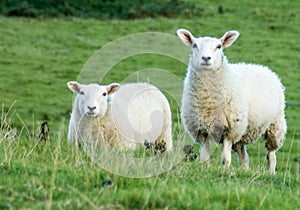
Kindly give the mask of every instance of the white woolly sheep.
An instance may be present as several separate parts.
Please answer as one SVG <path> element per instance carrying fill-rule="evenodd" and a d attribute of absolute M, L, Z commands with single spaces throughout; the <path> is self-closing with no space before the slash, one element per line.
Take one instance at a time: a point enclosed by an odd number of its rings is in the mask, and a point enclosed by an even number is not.
<path fill-rule="evenodd" d="M 284 88 L 277 75 L 268 68 L 260 65 L 240 63 L 236 64 L 229 64 L 223 53 L 223 49 L 229 47 L 239 36 L 239 31 L 229 31 L 224 34 L 222 38 L 203 37 L 195 38 L 187 29 L 178 29 L 177 34 L 184 44 L 192 48 L 189 64 L 185 80 L 182 100 L 181 115 L 182 121 L 185 128 L 195 142 L 200 143 L 200 161 L 204 162 L 210 159 L 209 148 L 209 141 L 212 139 L 218 143 L 223 143 L 222 161 L 225 166 L 230 166 L 231 162 L 231 148 L 237 153 L 239 162 L 241 166 L 247 169 L 249 168 L 249 158 L 246 149 L 246 144 L 253 143 L 262 135 L 264 138 L 270 174 L 275 174 L 276 158 L 275 151 L 283 145 L 287 128 L 284 111 L 285 105 Z"/>
<path fill-rule="evenodd" d="M 114 83 L 106 86 L 95 84 L 82 84 L 73 81 L 67 83 L 70 90 L 77 94 L 74 101 L 73 108 L 69 125 L 68 138 L 68 142 L 71 143 L 75 140 L 102 140 L 118 149 L 135 149 L 146 141 L 154 143 L 156 151 L 162 152 L 166 150 L 169 151 L 172 147 L 171 113 L 169 103 L 163 94 L 155 87 L 149 84 L 143 83 L 136 83 L 121 85 Z"/>

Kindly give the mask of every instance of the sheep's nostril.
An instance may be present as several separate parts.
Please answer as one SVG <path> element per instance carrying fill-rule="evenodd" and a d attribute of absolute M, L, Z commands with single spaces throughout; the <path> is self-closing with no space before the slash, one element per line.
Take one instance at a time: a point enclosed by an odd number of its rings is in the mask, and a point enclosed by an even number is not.
<path fill-rule="evenodd" d="M 212 58 L 208 56 L 208 57 L 203 56 L 202 59 L 207 62 L 208 61 Z"/>
<path fill-rule="evenodd" d="M 96 109 L 96 106 L 92 107 L 88 106 L 88 108 L 91 112 L 92 111 Z"/>

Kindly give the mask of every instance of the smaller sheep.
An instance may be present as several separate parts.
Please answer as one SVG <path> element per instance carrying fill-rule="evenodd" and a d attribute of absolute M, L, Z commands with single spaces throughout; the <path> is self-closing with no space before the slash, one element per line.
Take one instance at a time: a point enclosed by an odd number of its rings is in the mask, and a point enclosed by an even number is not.
<path fill-rule="evenodd" d="M 82 84 L 72 81 L 67 83 L 70 90 L 77 94 L 74 101 L 73 108 L 69 125 L 68 138 L 69 143 L 79 140 L 80 142 L 90 140 L 94 141 L 101 140 L 113 146 L 119 150 L 124 149 L 136 149 L 145 142 L 152 142 L 156 145 L 163 145 L 160 152 L 171 150 L 172 146 L 171 113 L 169 103 L 163 94 L 155 87 L 149 84 L 143 83 L 138 83 L 126 84 L 121 86 L 117 83 L 113 83 L 107 86 L 95 84 Z"/>
<path fill-rule="evenodd" d="M 284 88 L 277 75 L 268 68 L 260 65 L 239 63 L 235 64 L 230 64 L 223 53 L 223 49 L 228 47 L 239 37 L 239 32 L 235 31 L 228 31 L 221 38 L 203 37 L 196 38 L 187 29 L 178 29 L 177 34 L 184 44 L 192 48 L 187 74 L 184 83 L 184 87 L 182 100 L 181 115 L 183 125 L 195 142 L 200 143 L 201 147 L 200 156 L 200 161 L 206 161 L 210 159 L 209 148 L 210 139 L 223 144 L 222 162 L 226 166 L 230 166 L 231 162 L 231 152 L 232 148 L 238 154 L 240 166 L 249 169 L 249 158 L 246 149 L 246 145 L 254 142 L 263 135 L 267 152 L 267 157 L 269 165 L 269 172 L 273 174 L 275 173 L 276 160 L 275 151 L 283 145 L 287 127 L 284 110 L 285 105 Z"/>

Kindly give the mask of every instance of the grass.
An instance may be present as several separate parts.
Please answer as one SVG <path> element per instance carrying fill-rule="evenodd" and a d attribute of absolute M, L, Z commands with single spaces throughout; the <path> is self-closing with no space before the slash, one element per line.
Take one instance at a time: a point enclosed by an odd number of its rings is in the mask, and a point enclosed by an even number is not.
<path fill-rule="evenodd" d="M 163 18 L 136 20 L 102 20 L 69 18 L 65 19 L 33 19 L 0 17 L 0 90 L 2 94 L 0 102 L 3 106 L 0 127 L 0 209 L 73 209 L 99 209 L 103 208 L 124 209 L 214 209 L 218 208 L 235 209 L 296 209 L 300 206 L 299 199 L 299 176 L 300 134 L 299 126 L 300 100 L 298 91 L 300 87 L 299 59 L 300 61 L 298 38 L 300 31 L 297 9 L 300 4 L 296 1 L 241 1 L 237 3 L 227 0 L 211 2 L 201 0 L 201 6 L 204 10 L 203 16 L 192 19 L 167 19 Z M 135 179 L 118 176 L 104 170 L 94 163 L 82 149 L 68 146 L 66 139 L 67 126 L 72 102 L 72 93 L 67 89 L 66 82 L 76 80 L 82 68 L 90 56 L 109 42 L 127 35 L 143 32 L 162 32 L 172 34 L 180 27 L 188 28 L 196 35 L 222 36 L 225 31 L 236 28 L 242 35 L 225 53 L 231 62 L 242 61 L 267 65 L 280 76 L 286 89 L 288 132 L 284 145 L 277 153 L 277 175 L 269 176 L 266 172 L 265 149 L 262 141 L 249 146 L 249 153 L 251 161 L 251 170 L 245 172 L 239 168 L 234 157 L 231 169 L 224 169 L 220 164 L 220 147 L 213 153 L 210 165 L 201 165 L 197 161 L 191 162 L 184 160 L 169 171 L 151 178 Z M 182 79 L 184 78 L 186 65 L 164 56 L 146 54 L 131 57 L 116 64 L 105 78 L 105 83 L 121 81 L 135 71 L 148 68 L 160 68 L 168 70 Z M 51 142 L 41 142 L 38 138 L 40 124 L 45 120 L 49 121 Z M 174 124 L 178 121 L 176 103 L 172 109 Z M 198 151 L 197 144 L 193 150 Z"/>

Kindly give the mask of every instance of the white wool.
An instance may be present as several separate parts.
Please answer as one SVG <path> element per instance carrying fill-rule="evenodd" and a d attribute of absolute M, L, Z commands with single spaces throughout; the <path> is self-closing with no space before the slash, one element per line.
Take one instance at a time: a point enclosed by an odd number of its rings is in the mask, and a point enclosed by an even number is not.
<path fill-rule="evenodd" d="M 163 115 L 161 121 L 163 123 L 160 130 L 156 131 L 156 135 L 153 143 L 161 146 L 165 144 L 165 149 L 170 151 L 172 147 L 171 113 L 169 103 L 162 93 L 155 87 L 149 84 L 143 83 L 133 83 L 120 86 L 119 84 L 113 83 L 107 86 L 102 86 L 95 84 L 89 84 L 85 85 L 77 82 L 69 82 L 68 85 L 71 90 L 77 94 L 74 101 L 73 108 L 69 125 L 68 140 L 70 144 L 75 140 L 103 140 L 118 149 L 135 149 L 146 140 L 154 136 L 146 136 L 148 129 L 156 129 L 156 126 L 150 118 L 156 110 Z M 132 93 L 138 93 L 134 95 L 129 95 Z M 151 131 L 147 133 L 154 134 Z"/>
<path fill-rule="evenodd" d="M 220 39 L 208 37 L 202 37 L 196 38 L 187 30 L 183 29 L 179 29 L 177 33 L 181 40 L 188 46 L 193 48 L 187 73 L 184 83 L 184 87 L 181 112 L 182 121 L 184 126 L 195 142 L 201 143 L 200 161 L 204 161 L 209 160 L 209 140 L 214 139 L 217 143 L 224 143 L 222 158 L 223 163 L 227 166 L 230 166 L 231 160 L 231 149 L 238 153 L 240 163 L 244 168 L 249 168 L 249 160 L 245 145 L 256 141 L 260 136 L 264 135 L 266 148 L 268 152 L 267 156 L 269 163 L 269 169 L 270 173 L 275 173 L 275 168 L 276 162 L 275 151 L 282 146 L 285 136 L 287 127 L 284 112 L 285 103 L 284 92 L 284 88 L 277 75 L 268 68 L 260 65 L 240 63 L 234 64 L 229 64 L 223 53 L 223 49 L 230 46 L 237 38 L 240 34 L 236 31 L 229 31 Z"/>

